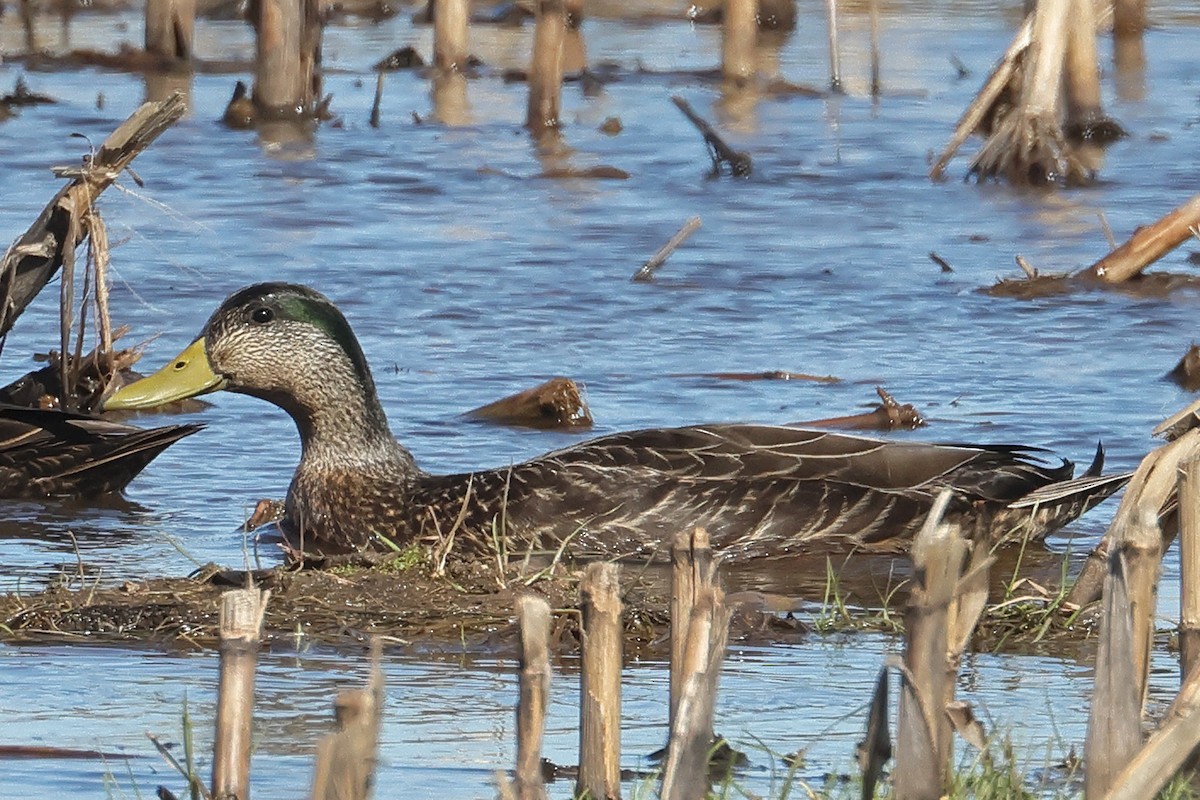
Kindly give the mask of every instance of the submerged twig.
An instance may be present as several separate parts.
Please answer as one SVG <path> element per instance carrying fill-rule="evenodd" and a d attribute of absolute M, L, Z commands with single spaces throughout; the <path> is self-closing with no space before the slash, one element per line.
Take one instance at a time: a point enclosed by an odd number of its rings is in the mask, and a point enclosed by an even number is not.
<path fill-rule="evenodd" d="M 692 217 L 670 238 L 666 244 L 653 254 L 649 260 L 645 262 L 633 276 L 631 280 L 637 282 L 650 282 L 653 278 L 655 271 L 662 266 L 674 251 L 693 233 L 702 226 L 700 217 Z"/>
<path fill-rule="evenodd" d="M 713 161 L 713 175 L 719 174 L 721 163 L 728 163 L 732 175 L 739 177 L 750 176 L 752 169 L 752 159 L 747 153 L 736 151 L 725 142 L 710 124 L 696 113 L 684 98 L 677 95 L 671 97 L 673 102 L 701 133 L 708 148 Z"/>

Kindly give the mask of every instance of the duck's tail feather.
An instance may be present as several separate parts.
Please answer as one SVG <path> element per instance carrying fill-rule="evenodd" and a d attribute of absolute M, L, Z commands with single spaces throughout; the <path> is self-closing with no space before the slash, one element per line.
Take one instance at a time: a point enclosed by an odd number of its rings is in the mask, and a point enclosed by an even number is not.
<path fill-rule="evenodd" d="M 1132 478 L 1133 472 L 1110 475 L 1100 475 L 1094 471 L 1096 465 L 1094 461 L 1092 467 L 1078 478 L 1054 483 L 1037 489 L 1010 503 L 1008 507 L 1014 509 L 1027 508 L 1061 502 L 1065 500 L 1085 500 L 1088 508 L 1107 498 L 1123 487 Z M 1101 466 L 1103 461 L 1102 451 L 1098 456 Z"/>

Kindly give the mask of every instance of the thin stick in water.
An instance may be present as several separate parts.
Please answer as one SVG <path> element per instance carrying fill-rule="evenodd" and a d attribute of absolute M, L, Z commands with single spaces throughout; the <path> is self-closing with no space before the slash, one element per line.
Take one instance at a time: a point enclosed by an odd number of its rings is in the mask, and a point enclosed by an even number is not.
<path fill-rule="evenodd" d="M 666 244 L 653 254 L 649 260 L 643 264 L 637 272 L 633 275 L 631 280 L 635 282 L 650 282 L 653 278 L 654 274 L 690 235 L 702 226 L 700 217 L 692 217 L 670 238 Z"/>
<path fill-rule="evenodd" d="M 838 17 L 837 0 L 827 0 L 829 56 L 830 60 L 830 91 L 834 93 L 842 93 L 843 89 L 840 73 L 840 48 L 838 40 Z"/>
<path fill-rule="evenodd" d="M 749 155 L 735 150 L 724 141 L 710 124 L 696 113 L 685 99 L 676 95 L 670 99 L 701 133 L 713 159 L 714 173 L 719 173 L 721 163 L 728 163 L 732 174 L 738 177 L 750 176 L 752 169 L 752 163 Z"/>

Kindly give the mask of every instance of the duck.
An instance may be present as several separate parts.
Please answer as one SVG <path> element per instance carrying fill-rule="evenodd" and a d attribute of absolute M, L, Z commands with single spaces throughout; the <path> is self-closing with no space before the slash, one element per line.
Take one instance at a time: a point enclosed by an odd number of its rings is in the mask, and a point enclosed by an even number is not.
<path fill-rule="evenodd" d="M 203 424 L 187 423 L 145 429 L 81 413 L 0 404 L 0 497 L 7 499 L 34 499 L 52 497 L 89 498 L 108 493 L 120 492 L 161 452 L 179 440 L 204 428 Z"/>
<path fill-rule="evenodd" d="M 1032 446 L 939 444 L 887 440 L 781 425 L 728 423 L 638 430 L 605 435 L 511 465 L 452 474 L 427 473 L 392 433 L 364 352 L 344 315 L 331 300 L 310 287 L 271 281 L 240 288 L 221 303 L 192 343 L 158 372 L 122 388 L 104 401 L 104 409 L 143 409 L 219 390 L 248 394 L 273 404 L 291 416 L 299 432 L 301 456 L 286 495 L 280 527 L 286 546 L 303 555 L 329 555 L 422 545 L 463 556 L 537 551 L 601 557 L 665 558 L 674 532 L 702 525 L 724 558 L 746 559 L 827 550 L 901 552 L 907 547 L 943 487 L 954 492 L 946 515 L 971 535 L 982 529 L 992 541 L 1039 539 L 1070 522 L 1121 488 L 1129 475 L 1102 475 L 1103 448 L 1083 475 L 1075 479 L 1073 463 Z"/>

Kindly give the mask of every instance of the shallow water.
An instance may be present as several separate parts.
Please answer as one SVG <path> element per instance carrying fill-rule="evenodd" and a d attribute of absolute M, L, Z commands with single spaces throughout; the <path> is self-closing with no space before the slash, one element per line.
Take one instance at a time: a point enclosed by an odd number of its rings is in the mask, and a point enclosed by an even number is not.
<path fill-rule="evenodd" d="M 217 124 L 234 77 L 197 75 L 190 86 L 193 112 L 135 162 L 147 187 L 107 192 L 102 204 L 114 246 L 114 316 L 148 344 L 145 365 L 157 366 L 184 347 L 227 292 L 252 280 L 285 279 L 314 285 L 343 307 L 364 344 L 395 432 L 433 472 L 513 462 L 574 440 L 579 434 L 501 429 L 460 421 L 459 413 L 559 373 L 583 383 L 599 432 L 729 419 L 780 422 L 848 414 L 873 405 L 875 384 L 923 410 L 930 427 L 896 437 L 1038 443 L 1084 463 L 1102 438 L 1113 470 L 1131 469 L 1151 445 L 1148 430 L 1191 398 L 1162 378 L 1194 338 L 1195 292 L 1152 300 L 1114 291 L 1018 302 L 979 293 L 1023 255 L 1043 271 L 1078 269 L 1106 252 L 1099 212 L 1120 238 L 1190 197 L 1199 110 L 1193 46 L 1200 22 L 1185 3 L 1155 4 L 1144 73 L 1117 72 L 1102 41 L 1107 108 L 1133 135 L 1110 150 L 1098 186 L 1051 194 L 961 183 L 970 143 L 944 183 L 930 184 L 925 171 L 1015 27 L 1015 9 L 982 2 L 931 4 L 913 1 L 883 9 L 884 96 L 875 104 L 866 95 L 866 20 L 858 9 L 845 13 L 845 98 L 722 100 L 718 88 L 687 76 L 630 75 L 638 62 L 657 72 L 711 67 L 720 34 L 684 23 L 590 19 L 584 28 L 592 61 L 617 61 L 626 76 L 591 98 L 569 85 L 563 98 L 569 165 L 611 164 L 631 173 L 625 182 L 534 178 L 559 159 L 539 155 L 521 130 L 525 87 L 486 77 L 469 84 L 464 125 L 415 124 L 433 110 L 428 83 L 412 73 L 387 76 L 381 128 L 368 127 L 375 61 L 407 42 L 429 52 L 429 30 L 412 30 L 405 14 L 377 25 L 334 26 L 326 32 L 327 85 L 344 126 L 324 126 L 311 142 L 283 145 Z M 282 497 L 298 453 L 296 434 L 281 411 L 248 398 L 222 394 L 199 416 L 210 428 L 165 452 L 129 488 L 128 505 L 97 508 L 8 502 L 0 536 L 0 590 L 31 589 L 82 562 L 99 580 L 188 571 L 194 562 L 242 563 L 243 538 L 233 530 L 259 497 Z M 150 752 L 143 730 L 173 734 L 185 692 L 196 720 L 210 720 L 215 657 L 98 648 L 0 647 L 0 711 L 0 741 Z M 386 666 L 390 681 L 382 782 L 458 797 L 488 796 L 492 769 L 511 762 L 513 679 L 503 660 L 395 657 Z M 808 777 L 849 769 L 874 671 L 891 641 L 863 635 L 733 654 L 722 688 L 720 731 L 785 752 L 810 744 Z M 29 74 L 30 88 L 61 99 L 0 123 L 0 230 L 17 237 L 57 188 L 48 167 L 78 162 L 83 147 L 72 131 L 98 142 L 144 98 L 141 77 L 88 70 Z M 261 675 L 257 796 L 295 796 L 307 782 L 312 739 L 326 728 L 333 687 L 361 677 L 358 655 L 274 652 Z M 978 656 L 966 691 L 1002 728 L 1044 719 L 1021 733 L 1062 755 L 1082 742 L 1089 670 L 1068 659 Z M 648 752 L 662 743 L 666 677 L 661 664 L 632 664 L 626 675 L 627 754 Z M 0 797 L 101 790 L 102 769 L 87 763 L 2 762 Z M 668 100 L 678 92 L 754 158 L 753 178 L 711 180 L 701 140 Z M 794 82 L 825 83 L 821 4 L 804 0 L 799 31 L 778 50 L 778 73 Z M 6 346 L 5 375 L 28 370 L 27 353 L 58 346 L 54 287 L 24 317 Z M 106 47 L 140 36 L 137 16 L 78 16 L 69 30 L 72 45 Z M 253 40 L 240 22 L 203 22 L 196 41 L 201 57 L 250 56 Z M 529 31 L 477 30 L 472 49 L 494 66 L 523 66 Z M 690 215 L 704 224 L 648 285 L 628 278 Z M 547 756 L 571 762 L 573 691 L 559 686 Z M 775 370 L 837 375 L 842 383 L 724 381 L 678 374 Z M 1111 502 L 1049 542 L 1051 549 L 1085 550 L 1111 519 Z M 20 26 L 12 14 L 0 19 L 2 52 L 21 50 Z M 132 762 L 139 787 L 167 779 L 154 758 Z M 1190 245 L 1167 257 L 1157 268 L 1186 272 Z M 1178 568 L 1170 555 L 1162 598 L 1169 614 Z M 620 116 L 625 132 L 610 138 L 596 128 L 608 116 Z M 10 86 L 22 69 L 0 62 L 0 86 Z M 955 267 L 946 275 L 926 257 L 933 250 Z M 772 571 L 771 587 L 787 591 L 786 570 Z M 44 41 L 59 43 L 58 23 L 46 21 Z M 975 72 L 957 80 L 951 53 Z M 738 572 L 739 589 L 757 587 L 755 575 Z"/>

